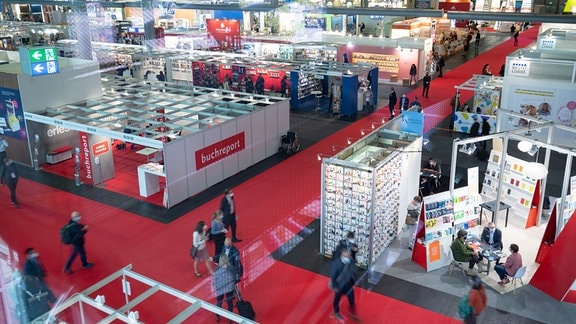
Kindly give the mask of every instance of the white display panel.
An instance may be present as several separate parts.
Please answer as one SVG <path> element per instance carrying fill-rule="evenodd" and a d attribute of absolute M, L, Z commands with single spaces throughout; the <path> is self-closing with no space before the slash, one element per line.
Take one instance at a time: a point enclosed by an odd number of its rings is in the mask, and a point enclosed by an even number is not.
<path fill-rule="evenodd" d="M 239 158 L 238 154 L 234 154 L 222 160 L 223 173 L 223 177 L 227 178 L 235 174 L 239 171 Z M 237 134 L 237 124 L 236 120 L 232 120 L 222 124 L 221 130 L 221 135 L 222 139 L 228 138 L 232 136 Z M 250 147 L 246 146 L 246 150 L 250 150 Z"/>
<path fill-rule="evenodd" d="M 253 163 L 256 163 L 266 158 L 266 130 L 264 126 L 265 124 L 265 114 L 262 110 L 252 114 L 252 125 L 259 125 L 259 127 L 252 127 L 252 141 L 253 147 L 252 151 L 253 155 Z"/>
<path fill-rule="evenodd" d="M 266 123 L 265 127 L 267 136 L 266 137 L 266 156 L 270 156 L 278 151 L 280 137 L 278 123 L 278 107 L 279 106 L 275 105 L 264 111 Z"/>
<path fill-rule="evenodd" d="M 246 149 L 237 153 L 238 157 L 239 170 L 243 170 L 253 165 L 253 158 L 252 153 L 253 149 L 252 130 L 252 119 L 251 115 L 246 115 L 248 116 L 236 117 L 236 123 L 238 132 L 244 132 L 245 138 Z"/>
<path fill-rule="evenodd" d="M 188 171 L 187 165 L 189 160 L 187 160 L 186 141 L 183 139 L 167 143 L 164 147 L 164 156 L 167 157 L 164 161 L 166 176 L 166 187 L 168 191 L 168 208 L 176 204 L 176 203 L 184 200 L 190 196 L 186 179 L 186 175 Z"/>

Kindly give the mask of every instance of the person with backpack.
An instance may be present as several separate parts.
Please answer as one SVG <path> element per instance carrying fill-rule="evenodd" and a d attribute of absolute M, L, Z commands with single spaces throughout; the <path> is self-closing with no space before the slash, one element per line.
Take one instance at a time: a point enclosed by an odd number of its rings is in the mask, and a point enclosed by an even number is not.
<path fill-rule="evenodd" d="M 356 280 L 356 269 L 349 249 L 342 249 L 340 255 L 335 257 L 332 266 L 330 277 L 329 288 L 335 292 L 333 303 L 333 311 L 334 309 L 333 317 L 340 321 L 344 320 L 340 314 L 340 300 L 343 295 L 347 296 L 349 304 L 349 313 L 353 320 L 358 320 L 356 313 L 354 287 Z"/>
<path fill-rule="evenodd" d="M 484 310 L 487 304 L 487 296 L 481 280 L 477 275 L 472 278 L 472 287 L 468 294 L 463 297 L 460 302 L 459 307 L 459 313 L 465 324 L 476 324 L 478 315 Z"/>
<path fill-rule="evenodd" d="M 229 262 L 229 264 L 234 275 L 234 279 L 235 283 L 239 283 L 243 274 L 243 266 L 241 262 L 239 250 L 232 244 L 233 240 L 227 236 L 224 242 L 224 246 L 220 254 L 215 256 L 212 260 L 219 261 L 222 255 L 226 255 Z"/>
<path fill-rule="evenodd" d="M 72 246 L 71 253 L 64 267 L 64 272 L 71 275 L 73 272 L 70 267 L 75 258 L 79 253 L 83 269 L 91 268 L 95 264 L 87 262 L 87 257 L 84 245 L 85 245 L 85 239 L 84 237 L 87 232 L 88 226 L 80 223 L 81 215 L 79 211 L 73 211 L 71 214 L 71 218 L 67 225 L 64 226 L 61 230 L 61 239 L 64 244 L 68 244 Z"/>

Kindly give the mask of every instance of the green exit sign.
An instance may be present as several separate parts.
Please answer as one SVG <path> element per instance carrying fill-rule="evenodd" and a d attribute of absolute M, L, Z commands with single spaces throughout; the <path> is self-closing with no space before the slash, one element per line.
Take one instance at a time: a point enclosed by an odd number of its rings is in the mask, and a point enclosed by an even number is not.
<path fill-rule="evenodd" d="M 57 55 L 56 50 L 55 48 L 30 48 L 32 49 L 28 49 L 28 53 L 29 57 L 31 63 L 36 62 L 38 62 L 53 61 L 57 59 Z"/>

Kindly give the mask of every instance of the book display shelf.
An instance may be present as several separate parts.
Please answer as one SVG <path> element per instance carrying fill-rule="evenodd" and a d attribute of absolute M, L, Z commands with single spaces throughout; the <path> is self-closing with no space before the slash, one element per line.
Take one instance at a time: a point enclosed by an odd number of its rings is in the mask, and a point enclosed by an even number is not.
<path fill-rule="evenodd" d="M 356 234 L 356 243 L 359 249 L 356 255 L 357 266 L 368 269 L 397 236 L 399 229 L 399 216 L 401 212 L 402 192 L 406 192 L 407 177 L 408 173 L 405 166 L 410 164 L 412 159 L 418 162 L 421 154 L 405 154 L 396 147 L 388 147 L 379 141 L 377 130 L 362 140 L 345 149 L 335 156 L 323 159 L 322 166 L 321 228 L 320 249 L 325 256 L 330 257 L 340 241 L 351 231 Z M 407 145 L 421 145 L 421 137 L 415 137 L 414 143 Z M 415 185 L 413 192 L 418 191 Z"/>
<path fill-rule="evenodd" d="M 423 202 L 423 206 L 417 228 L 416 235 L 416 239 L 413 250 L 412 259 L 428 271 L 432 271 L 444 267 L 449 261 L 447 252 L 454 238 L 455 233 L 460 229 L 466 229 L 470 234 L 479 236 L 479 205 L 481 201 L 479 195 L 468 195 L 468 187 L 462 187 L 455 189 L 452 196 L 448 191 L 424 197 Z"/>
<path fill-rule="evenodd" d="M 512 216 L 511 221 L 526 228 L 536 225 L 536 212 L 540 197 L 539 192 L 540 181 L 529 178 L 524 175 L 524 171 L 528 164 L 526 161 L 507 155 L 504 170 L 501 170 L 500 163 L 503 153 L 492 150 L 490 156 L 481 192 L 484 202 L 487 202 L 496 200 L 499 178 L 502 177 L 501 197 L 501 201 L 511 206 L 511 212 Z"/>

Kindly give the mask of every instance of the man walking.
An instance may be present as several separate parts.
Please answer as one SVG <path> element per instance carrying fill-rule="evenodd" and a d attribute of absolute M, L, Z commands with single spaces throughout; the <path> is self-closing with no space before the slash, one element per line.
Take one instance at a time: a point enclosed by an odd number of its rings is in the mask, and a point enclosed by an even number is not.
<path fill-rule="evenodd" d="M 95 264 L 87 262 L 87 258 L 85 248 L 85 239 L 84 237 L 87 232 L 88 226 L 80 223 L 81 217 L 80 213 L 77 211 L 71 212 L 71 219 L 67 225 L 68 227 L 69 235 L 71 239 L 72 250 L 69 258 L 64 267 L 64 272 L 68 274 L 72 274 L 70 267 L 72 263 L 79 253 L 81 261 L 83 269 L 91 268 Z"/>
<path fill-rule="evenodd" d="M 330 287 L 335 293 L 333 304 L 334 314 L 333 312 L 333 317 L 340 321 L 344 320 L 340 314 L 339 307 L 341 297 L 345 294 L 348 299 L 350 310 L 350 314 L 353 319 L 357 320 L 355 304 L 354 287 L 356 278 L 356 270 L 351 255 L 351 251 L 348 249 L 341 249 L 341 253 L 340 257 L 336 257 L 332 265 L 330 280 Z"/>
<path fill-rule="evenodd" d="M 391 116 L 392 117 L 396 116 L 395 115 L 395 106 L 397 102 L 397 96 L 394 88 L 392 86 L 391 91 L 391 92 L 389 96 L 389 108 Z"/>
<path fill-rule="evenodd" d="M 519 30 L 515 30 L 517 31 L 513 34 L 514 40 L 514 46 L 518 46 L 518 40 L 519 34 Z"/>
<path fill-rule="evenodd" d="M 423 83 L 422 96 L 426 98 L 428 98 L 428 94 L 431 81 L 431 78 L 428 72 L 427 72 L 423 79 Z"/>
<path fill-rule="evenodd" d="M 224 226 L 226 229 L 231 228 L 232 242 L 240 242 L 243 240 L 238 239 L 236 233 L 237 223 L 236 208 L 234 198 L 234 194 L 231 189 L 225 189 L 224 193 L 224 197 L 222 198 L 220 206 L 220 210 L 222 210 L 224 216 L 223 221 Z"/>
<path fill-rule="evenodd" d="M 4 177 L 10 191 L 11 200 L 11 204 L 15 205 L 16 208 L 19 208 L 20 206 L 16 196 L 16 189 L 19 177 L 16 167 L 11 158 L 5 158 L 3 162 L 4 170 Z"/>

